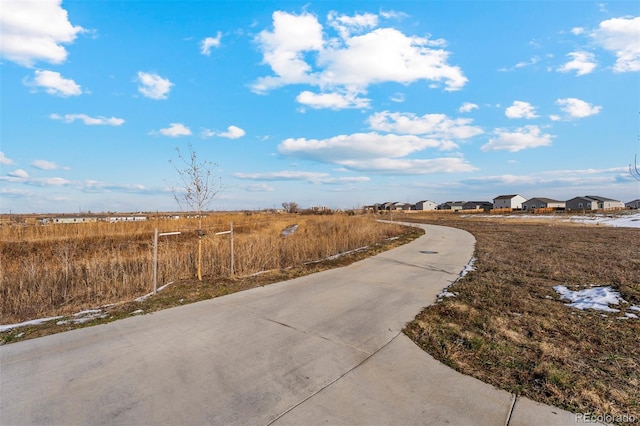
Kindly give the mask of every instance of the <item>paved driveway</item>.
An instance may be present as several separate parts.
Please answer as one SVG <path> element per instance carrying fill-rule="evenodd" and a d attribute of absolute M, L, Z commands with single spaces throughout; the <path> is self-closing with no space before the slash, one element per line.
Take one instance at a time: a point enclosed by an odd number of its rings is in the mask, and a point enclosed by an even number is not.
<path fill-rule="evenodd" d="M 469 233 L 451 228 L 424 225 L 426 235 L 407 245 L 345 267 L 178 308 L 0 347 L 0 424 L 163 424 L 167 425 L 236 424 L 485 424 L 526 424 L 543 419 L 545 424 L 573 422 L 573 415 L 525 400 L 515 402 L 514 396 L 448 369 L 415 346 L 400 330 L 446 286 L 454 281 L 473 254 L 474 239 Z"/>

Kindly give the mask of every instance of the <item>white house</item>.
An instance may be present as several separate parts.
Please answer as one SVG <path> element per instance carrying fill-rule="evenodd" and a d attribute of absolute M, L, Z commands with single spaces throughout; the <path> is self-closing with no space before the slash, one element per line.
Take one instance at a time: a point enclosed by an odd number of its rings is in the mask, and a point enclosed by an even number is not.
<path fill-rule="evenodd" d="M 514 195 L 502 195 L 497 197 L 493 199 L 493 209 L 514 209 L 518 210 L 522 209 L 522 204 L 528 200 L 520 195 L 516 194 Z"/>
<path fill-rule="evenodd" d="M 414 210 L 429 211 L 436 210 L 437 206 L 438 205 L 434 202 L 429 200 L 418 201 L 414 206 Z"/>

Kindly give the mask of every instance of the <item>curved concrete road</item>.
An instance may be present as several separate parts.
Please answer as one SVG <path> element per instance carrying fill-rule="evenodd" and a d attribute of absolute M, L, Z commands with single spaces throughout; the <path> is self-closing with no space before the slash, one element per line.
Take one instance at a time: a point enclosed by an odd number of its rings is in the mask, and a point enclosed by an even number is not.
<path fill-rule="evenodd" d="M 239 424 L 367 424 L 574 424 L 574 415 L 524 399 L 516 401 L 512 395 L 445 367 L 413 344 L 400 330 L 426 305 L 432 303 L 439 292 L 456 279 L 473 254 L 474 239 L 469 233 L 451 228 L 425 225 L 426 235 L 409 244 L 346 267 L 161 312 L 0 347 L 0 422 L 4 425 L 43 424 L 162 424 L 166 425 Z"/>

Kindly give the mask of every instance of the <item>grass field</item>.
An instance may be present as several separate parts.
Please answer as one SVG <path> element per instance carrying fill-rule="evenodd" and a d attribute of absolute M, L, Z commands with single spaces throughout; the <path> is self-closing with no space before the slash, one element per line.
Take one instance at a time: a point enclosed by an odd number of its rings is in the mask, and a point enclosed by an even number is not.
<path fill-rule="evenodd" d="M 133 299 L 151 291 L 153 279 L 153 234 L 156 227 L 162 232 L 181 231 L 180 235 L 161 237 L 159 244 L 158 285 L 174 281 L 192 279 L 196 273 L 198 240 L 196 219 L 120 223 L 96 223 L 35 226 L 3 226 L 0 247 L 0 324 L 10 324 L 38 318 L 72 314 L 83 310 Z M 203 220 L 203 231 L 207 234 L 202 238 L 203 274 L 207 282 L 220 282 L 229 278 L 240 279 L 264 271 L 282 271 L 356 249 L 374 246 L 389 238 L 407 233 L 406 228 L 393 224 L 382 224 L 367 216 L 349 216 L 345 214 L 319 215 L 259 214 L 221 214 L 211 214 Z M 234 276 L 231 278 L 231 255 L 230 234 L 214 235 L 230 229 L 232 221 L 234 229 Z M 294 224 L 299 226 L 293 235 L 282 237 L 282 229 Z"/>
<path fill-rule="evenodd" d="M 525 221 L 429 215 L 418 218 L 412 214 L 407 220 L 451 226 L 470 231 L 476 239 L 474 270 L 447 289 L 456 295 L 426 308 L 405 330 L 406 334 L 431 355 L 457 370 L 508 391 L 575 412 L 640 418 L 640 319 L 624 316 L 631 306 L 640 306 L 640 229 L 579 225 L 546 220 Z M 598 286 L 609 286 L 618 291 L 626 303 L 616 306 L 621 312 L 606 312 L 595 310 L 580 310 L 566 306 L 553 289 L 557 284 L 575 290 Z"/>

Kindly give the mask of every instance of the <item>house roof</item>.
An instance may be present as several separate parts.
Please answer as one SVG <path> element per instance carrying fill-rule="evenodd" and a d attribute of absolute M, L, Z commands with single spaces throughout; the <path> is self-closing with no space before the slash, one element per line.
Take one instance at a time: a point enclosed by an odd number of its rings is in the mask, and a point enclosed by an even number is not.
<path fill-rule="evenodd" d="M 512 199 L 518 196 L 523 197 L 518 194 L 515 194 L 511 195 L 502 195 L 495 198 L 494 199 L 494 200 L 505 199 Z"/>
<path fill-rule="evenodd" d="M 610 201 L 621 202 L 618 200 L 612 199 L 604 197 L 598 196 L 588 195 L 585 197 L 590 198 L 599 201 L 604 201 L 602 202 Z"/>
<path fill-rule="evenodd" d="M 557 200 L 543 197 L 535 197 L 528 200 L 527 201 L 527 202 L 535 200 L 541 201 L 547 203 L 564 203 L 564 201 Z"/>

